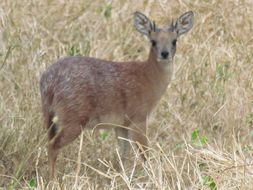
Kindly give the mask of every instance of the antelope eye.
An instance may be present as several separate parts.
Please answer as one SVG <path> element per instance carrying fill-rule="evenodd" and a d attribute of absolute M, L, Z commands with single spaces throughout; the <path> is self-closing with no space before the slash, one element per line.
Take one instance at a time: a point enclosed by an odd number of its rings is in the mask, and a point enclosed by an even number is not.
<path fill-rule="evenodd" d="M 153 47 L 156 46 L 157 42 L 155 40 L 151 40 L 151 43 Z"/>
<path fill-rule="evenodd" d="M 172 45 L 175 46 L 176 46 L 177 40 L 176 39 L 172 41 Z"/>

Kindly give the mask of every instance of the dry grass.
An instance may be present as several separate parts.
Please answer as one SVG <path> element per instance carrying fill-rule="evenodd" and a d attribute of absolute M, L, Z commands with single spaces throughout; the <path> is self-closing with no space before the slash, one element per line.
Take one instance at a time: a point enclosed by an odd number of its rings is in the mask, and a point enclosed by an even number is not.
<path fill-rule="evenodd" d="M 0 185 L 6 189 L 27 189 L 33 187 L 39 189 L 204 189 L 225 189 L 251 189 L 253 185 L 253 146 L 252 142 L 253 108 L 253 0 L 188 0 L 110 1 L 102 0 L 68 1 L 64 0 L 52 1 L 29 0 L 19 1 L 1 0 L 0 5 Z M 38 84 L 39 77 L 46 67 L 60 57 L 79 54 L 113 60 L 143 60 L 147 57 L 149 42 L 133 29 L 132 13 L 137 10 L 142 11 L 162 25 L 168 24 L 171 18 L 175 18 L 187 10 L 193 10 L 195 14 L 195 25 L 192 31 L 179 40 L 177 54 L 175 59 L 176 71 L 171 85 L 151 119 L 148 134 L 150 146 L 150 159 L 145 166 L 138 159 L 131 168 L 126 171 L 118 172 L 113 166 L 120 163 L 116 149 L 116 141 L 112 131 L 93 134 L 87 130 L 80 139 L 65 148 L 58 161 L 58 169 L 59 183 L 47 183 L 47 171 L 46 132 L 42 125 Z"/>

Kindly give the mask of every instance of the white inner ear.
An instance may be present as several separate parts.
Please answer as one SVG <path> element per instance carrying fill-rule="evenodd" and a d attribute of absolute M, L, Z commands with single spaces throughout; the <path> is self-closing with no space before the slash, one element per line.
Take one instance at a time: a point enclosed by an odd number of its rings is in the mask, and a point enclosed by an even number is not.
<path fill-rule="evenodd" d="M 147 18 L 147 17 L 141 14 L 137 14 L 135 17 L 135 26 L 138 31 L 148 36 L 151 29 L 150 22 Z"/>
<path fill-rule="evenodd" d="M 193 16 L 191 14 L 187 14 L 182 16 L 177 20 L 176 28 L 178 35 L 180 35 L 187 32 L 192 28 L 193 24 Z"/>

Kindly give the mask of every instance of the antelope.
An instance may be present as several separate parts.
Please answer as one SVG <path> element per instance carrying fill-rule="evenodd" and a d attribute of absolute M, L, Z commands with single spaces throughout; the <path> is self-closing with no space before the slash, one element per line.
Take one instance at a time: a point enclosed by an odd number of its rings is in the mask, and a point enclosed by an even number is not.
<path fill-rule="evenodd" d="M 40 89 L 42 105 L 42 109 L 45 125 L 48 131 L 48 136 L 49 140 L 48 151 L 49 175 L 50 179 L 55 178 L 55 165 L 60 149 L 71 142 L 79 136 L 83 129 L 91 129 L 101 123 L 109 123 L 125 126 L 123 127 L 114 127 L 122 157 L 126 157 L 129 149 L 129 142 L 122 139 L 127 139 L 137 143 L 142 155 L 144 154 L 148 146 L 146 133 L 147 127 L 147 119 L 153 109 L 161 98 L 171 80 L 173 72 L 173 59 L 176 52 L 176 46 L 178 37 L 187 32 L 193 27 L 193 11 L 188 11 L 180 16 L 175 23 L 173 22 L 167 28 L 159 28 L 147 17 L 143 14 L 139 12 L 134 12 L 134 27 L 141 33 L 148 37 L 151 43 L 149 55 L 147 61 L 138 61 L 120 62 L 108 61 L 94 58 L 79 56 L 66 57 L 59 60 L 47 68 L 42 75 L 40 81 Z"/>

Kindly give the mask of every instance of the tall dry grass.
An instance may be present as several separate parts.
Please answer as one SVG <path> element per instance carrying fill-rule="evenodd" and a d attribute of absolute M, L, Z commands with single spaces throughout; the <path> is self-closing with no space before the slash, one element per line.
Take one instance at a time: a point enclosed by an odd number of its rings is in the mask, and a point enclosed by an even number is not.
<path fill-rule="evenodd" d="M 181 0 L 110 1 L 102 0 L 69 1 L 63 0 L 54 1 L 26 0 L 1 0 L 0 5 L 0 186 L 4 189 L 134 189 L 253 189 L 253 146 L 252 142 L 253 130 L 253 2 L 249 0 Z M 133 153 L 133 165 L 120 171 L 114 167 L 121 164 L 118 154 L 113 131 L 94 133 L 87 131 L 76 141 L 64 149 L 57 163 L 59 182 L 47 183 L 47 172 L 46 132 L 42 125 L 38 79 L 45 68 L 60 57 L 78 54 L 112 60 L 143 60 L 147 58 L 149 42 L 134 30 L 132 19 L 135 10 L 143 12 L 162 25 L 168 25 L 171 19 L 177 17 L 185 11 L 192 10 L 195 14 L 195 24 L 193 30 L 179 40 L 177 53 L 175 59 L 175 72 L 174 79 L 150 120 L 148 135 L 150 147 L 150 160 L 143 165 Z"/>

